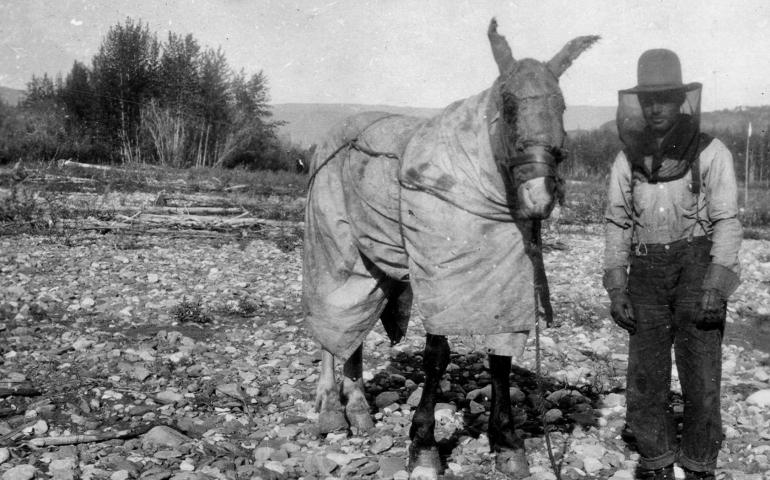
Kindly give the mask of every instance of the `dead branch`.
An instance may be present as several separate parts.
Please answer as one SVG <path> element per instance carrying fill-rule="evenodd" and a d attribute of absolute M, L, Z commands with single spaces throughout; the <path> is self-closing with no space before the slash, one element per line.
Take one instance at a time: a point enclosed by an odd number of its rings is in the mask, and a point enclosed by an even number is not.
<path fill-rule="evenodd" d="M 54 437 L 42 437 L 30 439 L 28 443 L 30 446 L 39 448 L 49 446 L 57 446 L 99 442 L 117 439 L 126 439 L 135 438 L 149 431 L 152 426 L 145 426 L 132 430 L 127 429 L 111 432 L 104 432 L 92 434 L 70 435 Z"/>

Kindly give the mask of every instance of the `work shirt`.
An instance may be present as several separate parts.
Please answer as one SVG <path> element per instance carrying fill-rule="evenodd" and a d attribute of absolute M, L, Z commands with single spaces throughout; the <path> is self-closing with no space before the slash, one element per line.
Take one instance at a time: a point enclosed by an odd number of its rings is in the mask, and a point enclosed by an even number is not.
<path fill-rule="evenodd" d="M 629 255 L 633 250 L 643 254 L 645 246 L 651 244 L 668 244 L 678 240 L 701 236 L 709 236 L 713 243 L 711 250 L 712 263 L 720 265 L 739 275 L 740 271 L 738 255 L 742 237 L 742 228 L 737 216 L 737 187 L 731 153 L 720 140 L 715 139 L 702 151 L 698 159 L 701 179 L 700 194 L 692 193 L 692 170 L 676 180 L 651 184 L 640 174 L 632 174 L 631 166 L 624 152 L 618 153 L 611 170 L 606 213 L 605 254 L 604 269 L 608 270 L 629 265 Z"/>

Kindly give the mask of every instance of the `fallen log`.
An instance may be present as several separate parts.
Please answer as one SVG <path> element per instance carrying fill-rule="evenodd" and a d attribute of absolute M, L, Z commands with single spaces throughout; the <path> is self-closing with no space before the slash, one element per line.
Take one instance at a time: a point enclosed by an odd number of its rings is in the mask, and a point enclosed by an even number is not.
<path fill-rule="evenodd" d="M 119 171 L 123 171 L 125 169 L 108 166 L 82 163 L 73 161 L 69 159 L 64 160 L 59 160 L 57 163 L 60 168 L 81 168 L 98 170 L 105 171 L 111 171 L 115 170 Z"/>
<path fill-rule="evenodd" d="M 40 391 L 33 387 L 22 385 L 17 386 L 8 387 L 4 386 L 0 386 L 0 398 L 11 396 L 36 396 L 41 395 L 41 391 Z"/>

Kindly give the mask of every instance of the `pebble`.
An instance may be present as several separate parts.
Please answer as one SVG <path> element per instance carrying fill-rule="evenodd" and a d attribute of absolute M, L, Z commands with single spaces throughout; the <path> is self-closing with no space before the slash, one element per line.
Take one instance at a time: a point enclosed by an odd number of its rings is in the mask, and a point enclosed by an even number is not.
<path fill-rule="evenodd" d="M 746 400 L 747 404 L 755 405 L 761 407 L 770 407 L 770 389 L 764 389 L 755 392 L 749 396 Z"/>
<path fill-rule="evenodd" d="M 379 437 L 375 442 L 370 448 L 370 451 L 375 454 L 379 454 L 390 449 L 394 443 L 393 437 L 389 435 L 384 435 L 386 436 Z"/>

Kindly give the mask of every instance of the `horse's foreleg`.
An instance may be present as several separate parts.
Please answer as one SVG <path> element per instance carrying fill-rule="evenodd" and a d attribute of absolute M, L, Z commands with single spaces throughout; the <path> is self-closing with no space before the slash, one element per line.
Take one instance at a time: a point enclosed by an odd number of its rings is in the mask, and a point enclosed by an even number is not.
<path fill-rule="evenodd" d="M 529 476 L 528 464 L 523 441 L 515 432 L 512 408 L 510 397 L 510 385 L 509 378 L 511 366 L 511 356 L 489 355 L 489 361 L 492 384 L 492 392 L 491 415 L 489 420 L 488 433 L 491 450 L 497 453 L 496 463 L 499 470 L 516 478 L 523 478 Z"/>
<path fill-rule="evenodd" d="M 363 379 L 362 350 L 363 346 L 361 344 L 347 360 L 343 366 L 343 381 L 342 385 L 341 398 L 345 406 L 345 413 L 353 433 L 367 433 L 375 427 L 370 413 L 370 408 L 365 396 Z"/>
<path fill-rule="evenodd" d="M 443 471 L 434 435 L 435 425 L 435 418 L 434 414 L 436 398 L 439 393 L 439 383 L 448 365 L 450 349 L 448 342 L 445 336 L 427 334 L 423 362 L 424 371 L 426 376 L 421 399 L 413 416 L 410 431 L 411 444 L 409 450 L 409 468 L 411 472 L 410 479 L 414 480 L 435 479 Z"/>
<path fill-rule="evenodd" d="M 347 429 L 348 425 L 345 418 L 340 398 L 340 392 L 336 385 L 335 376 L 335 360 L 333 354 L 322 348 L 321 367 L 321 371 L 316 390 L 315 409 L 319 414 L 319 423 L 318 421 L 319 432 L 323 434 Z"/>

